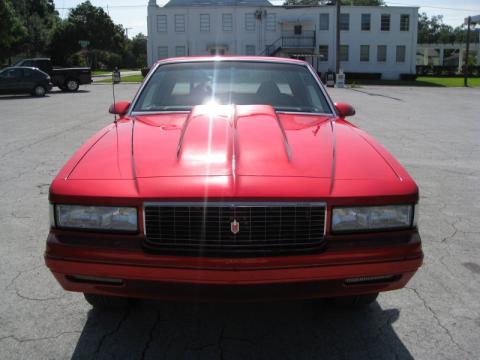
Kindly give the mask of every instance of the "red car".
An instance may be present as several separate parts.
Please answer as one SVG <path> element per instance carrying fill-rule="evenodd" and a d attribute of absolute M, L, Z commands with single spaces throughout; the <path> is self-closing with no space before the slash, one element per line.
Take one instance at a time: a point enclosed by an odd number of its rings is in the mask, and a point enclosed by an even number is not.
<path fill-rule="evenodd" d="M 132 102 L 117 102 L 109 110 L 120 117 L 88 140 L 65 165 L 50 186 L 51 229 L 48 237 L 45 257 L 47 265 L 65 290 L 82 292 L 93 306 L 118 306 L 127 304 L 131 298 L 155 298 L 167 300 L 193 300 L 254 301 L 272 299 L 333 297 L 343 303 L 362 305 L 373 303 L 379 292 L 403 288 L 421 265 L 423 256 L 416 220 L 418 188 L 407 172 L 376 140 L 344 119 L 356 112 L 345 103 L 333 104 L 315 72 L 307 63 L 290 59 L 245 57 L 170 58 L 156 63 Z"/>

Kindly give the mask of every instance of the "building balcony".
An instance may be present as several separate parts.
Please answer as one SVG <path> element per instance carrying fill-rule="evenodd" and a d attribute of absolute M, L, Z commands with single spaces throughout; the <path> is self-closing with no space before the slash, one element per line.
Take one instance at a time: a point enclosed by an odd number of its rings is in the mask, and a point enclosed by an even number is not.
<path fill-rule="evenodd" d="M 306 53 L 313 53 L 315 49 L 316 40 L 315 35 L 315 31 L 311 30 L 301 31 L 301 33 L 289 32 L 283 31 L 281 37 L 271 44 L 267 45 L 265 50 L 261 55 L 273 56 L 280 51 L 283 51 L 289 53 L 299 52 Z"/>
<path fill-rule="evenodd" d="M 304 49 L 315 48 L 315 31 L 303 31 L 299 34 L 295 34 L 294 32 L 282 32 L 281 40 L 281 45 L 283 49 Z"/>

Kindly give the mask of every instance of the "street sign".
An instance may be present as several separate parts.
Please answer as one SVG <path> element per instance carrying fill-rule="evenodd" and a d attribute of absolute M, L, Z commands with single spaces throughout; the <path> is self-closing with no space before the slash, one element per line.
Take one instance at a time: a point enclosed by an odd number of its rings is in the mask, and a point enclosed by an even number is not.
<path fill-rule="evenodd" d="M 476 15 L 478 16 L 472 16 L 470 17 L 471 21 L 472 26 L 473 25 L 478 24 L 480 24 L 480 15 Z M 468 18 L 469 17 L 465 18 L 464 23 L 466 26 L 468 23 Z"/>
<path fill-rule="evenodd" d="M 339 88 L 344 88 L 345 86 L 345 75 L 342 70 L 341 68 L 340 71 L 340 72 L 336 74 L 336 87 Z"/>
<path fill-rule="evenodd" d="M 85 40 L 81 40 L 78 42 L 79 44 L 82 48 L 83 49 L 85 49 L 90 43 L 90 41 Z"/>
<path fill-rule="evenodd" d="M 119 68 L 115 68 L 115 69 L 112 73 L 112 80 L 113 84 L 117 84 L 121 82 L 121 75 L 119 70 L 117 69 Z"/>

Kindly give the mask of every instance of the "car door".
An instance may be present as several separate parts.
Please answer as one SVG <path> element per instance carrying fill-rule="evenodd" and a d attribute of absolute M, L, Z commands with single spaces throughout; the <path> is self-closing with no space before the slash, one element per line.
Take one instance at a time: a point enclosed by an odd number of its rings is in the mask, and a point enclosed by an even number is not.
<path fill-rule="evenodd" d="M 16 93 L 21 92 L 24 86 L 23 81 L 23 73 L 22 69 L 16 68 L 7 69 L 1 73 L 1 89 L 2 93 Z"/>
<path fill-rule="evenodd" d="M 6 76 L 5 71 L 0 71 L 0 94 L 3 94 L 5 91 L 5 89 L 4 89 L 6 85 L 5 83 L 4 76 Z"/>
<path fill-rule="evenodd" d="M 21 82 L 22 84 L 22 89 L 29 92 L 32 91 L 37 84 L 43 83 L 41 74 L 38 70 L 30 69 L 25 68 L 24 70 L 23 68 L 23 77 Z"/>

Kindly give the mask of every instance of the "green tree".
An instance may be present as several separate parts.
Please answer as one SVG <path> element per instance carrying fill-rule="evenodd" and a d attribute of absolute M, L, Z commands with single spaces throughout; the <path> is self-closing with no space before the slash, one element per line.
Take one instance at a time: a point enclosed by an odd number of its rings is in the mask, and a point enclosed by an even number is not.
<path fill-rule="evenodd" d="M 27 33 L 21 50 L 27 53 L 28 56 L 34 56 L 40 54 L 45 54 L 51 39 L 52 30 L 60 20 L 58 13 L 55 9 L 55 5 L 53 0 L 8 0 L 14 8 L 20 19 L 27 31 Z"/>
<path fill-rule="evenodd" d="M 8 58 L 10 61 L 10 57 L 15 54 L 27 35 L 27 31 L 18 15 L 11 4 L 9 0 L 0 0 L 0 22 L 0 62 L 1 62 Z"/>
<path fill-rule="evenodd" d="M 140 67 L 139 68 L 147 66 L 147 38 L 144 34 L 140 33 L 134 37 L 131 41 L 131 53 L 136 60 L 136 67 Z"/>
<path fill-rule="evenodd" d="M 127 42 L 124 29 L 121 25 L 116 25 L 105 11 L 100 7 L 93 6 L 90 1 L 86 1 L 70 11 L 68 18 L 57 25 L 54 31 L 50 48 L 53 61 L 60 63 L 67 63 L 69 58 L 73 55 L 82 50 L 79 41 L 89 41 L 88 52 L 90 65 L 96 69 L 99 62 L 103 62 L 104 58 L 108 57 L 107 62 L 113 61 L 118 63 L 118 57 L 124 54 Z"/>
<path fill-rule="evenodd" d="M 452 26 L 443 23 L 443 16 L 439 15 L 433 16 L 429 18 L 426 13 L 420 13 L 418 20 L 418 34 L 417 43 L 466 43 L 466 26 L 464 25 L 453 28 Z M 478 33 L 473 31 L 472 30 L 470 37 L 470 42 L 478 42 Z"/>

